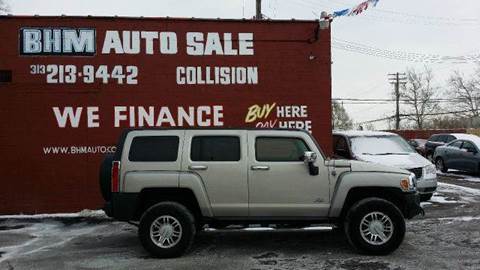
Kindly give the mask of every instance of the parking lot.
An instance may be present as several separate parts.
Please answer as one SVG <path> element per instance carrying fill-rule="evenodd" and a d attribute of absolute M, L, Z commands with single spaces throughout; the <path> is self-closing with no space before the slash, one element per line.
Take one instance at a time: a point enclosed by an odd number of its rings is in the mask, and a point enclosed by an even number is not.
<path fill-rule="evenodd" d="M 164 260 L 152 258 L 143 250 L 137 238 L 136 227 L 125 223 L 113 222 L 105 217 L 101 211 L 86 211 L 73 215 L 42 217 L 0 217 L 0 269 L 200 269 L 480 269 L 480 178 L 466 174 L 451 173 L 440 176 L 439 190 L 430 202 L 423 203 L 426 213 L 426 217 L 418 217 L 408 222 L 405 240 L 400 248 L 392 254 L 384 257 L 362 256 L 352 251 L 342 233 L 332 231 L 327 227 L 291 230 L 274 230 L 267 228 L 233 229 L 218 231 L 211 230 L 199 233 L 190 253 L 181 258 Z"/>

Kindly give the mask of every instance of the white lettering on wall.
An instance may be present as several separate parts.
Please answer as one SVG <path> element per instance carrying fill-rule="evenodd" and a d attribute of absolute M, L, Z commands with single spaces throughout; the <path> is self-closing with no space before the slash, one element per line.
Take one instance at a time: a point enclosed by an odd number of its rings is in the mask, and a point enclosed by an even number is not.
<path fill-rule="evenodd" d="M 21 30 L 21 39 L 22 43 L 21 50 L 21 54 L 26 55 L 51 54 L 93 55 L 95 52 L 95 35 L 96 31 L 92 29 L 48 28 L 25 28 Z"/>
<path fill-rule="evenodd" d="M 67 126 L 67 122 L 69 122 L 71 127 L 76 128 L 78 128 L 83 108 L 81 107 L 76 108 L 74 113 L 73 107 L 65 107 L 61 112 L 59 107 L 53 107 L 54 114 L 56 118 L 58 126 L 61 128 L 65 128 Z"/>

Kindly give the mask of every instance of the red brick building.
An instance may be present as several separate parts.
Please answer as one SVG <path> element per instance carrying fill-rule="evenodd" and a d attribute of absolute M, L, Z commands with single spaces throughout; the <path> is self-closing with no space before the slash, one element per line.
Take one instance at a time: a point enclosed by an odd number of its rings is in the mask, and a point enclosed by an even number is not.
<path fill-rule="evenodd" d="M 152 126 L 159 127 L 282 127 L 303 128 L 311 131 L 327 154 L 331 150 L 331 69 L 330 28 L 320 26 L 319 21 L 271 21 L 93 17 L 32 17 L 0 16 L 0 23 L 0 123 L 2 130 L 0 137 L 0 163 L 2 167 L 2 187 L 0 193 L 0 214 L 77 211 L 86 208 L 98 208 L 102 206 L 98 183 L 98 168 L 104 154 L 114 151 L 117 138 L 123 128 Z"/>

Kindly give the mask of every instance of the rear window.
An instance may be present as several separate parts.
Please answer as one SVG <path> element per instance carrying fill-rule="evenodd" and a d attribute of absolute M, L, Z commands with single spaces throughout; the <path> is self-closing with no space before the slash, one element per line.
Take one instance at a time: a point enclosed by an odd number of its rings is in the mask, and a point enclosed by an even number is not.
<path fill-rule="evenodd" d="M 442 135 L 432 135 L 429 139 L 429 141 L 431 141 L 435 142 L 440 141 L 441 137 L 440 136 Z"/>
<path fill-rule="evenodd" d="M 192 139 L 191 152 L 191 161 L 240 161 L 240 141 L 239 137 L 231 136 L 197 136 Z"/>
<path fill-rule="evenodd" d="M 305 152 L 310 150 L 309 149 L 303 140 L 299 138 L 275 137 L 260 137 L 256 139 L 255 149 L 256 155 L 256 161 L 272 161 L 276 162 L 283 161 L 302 161 Z"/>
<path fill-rule="evenodd" d="M 135 162 L 172 162 L 177 160 L 178 152 L 179 140 L 179 136 L 138 136 L 140 137 L 135 137 L 132 141 L 129 154 L 129 160 Z"/>
<path fill-rule="evenodd" d="M 447 143 L 452 141 L 456 139 L 454 136 L 450 135 L 446 135 L 445 138 L 445 140 L 443 141 Z"/>

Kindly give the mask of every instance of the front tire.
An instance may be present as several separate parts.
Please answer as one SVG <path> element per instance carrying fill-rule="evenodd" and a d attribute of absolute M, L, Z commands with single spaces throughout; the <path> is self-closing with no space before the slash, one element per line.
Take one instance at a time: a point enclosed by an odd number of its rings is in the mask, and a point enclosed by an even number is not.
<path fill-rule="evenodd" d="M 448 168 L 445 165 L 445 163 L 443 159 L 439 157 L 440 158 L 437 158 L 435 162 L 435 167 L 436 165 L 437 170 L 439 170 L 443 173 L 447 173 L 448 172 Z"/>
<path fill-rule="evenodd" d="M 162 202 L 151 207 L 141 216 L 138 233 L 139 238 L 142 245 L 152 256 L 160 258 L 169 258 L 178 257 L 184 254 L 191 246 L 196 233 L 195 220 L 191 212 L 184 206 L 175 202 Z"/>
<path fill-rule="evenodd" d="M 344 224 L 345 233 L 349 242 L 355 249 L 361 253 L 376 255 L 385 255 L 390 253 L 397 249 L 403 241 L 405 233 L 405 220 L 400 210 L 393 204 L 386 200 L 378 198 L 366 198 L 354 204 L 347 213 Z"/>

